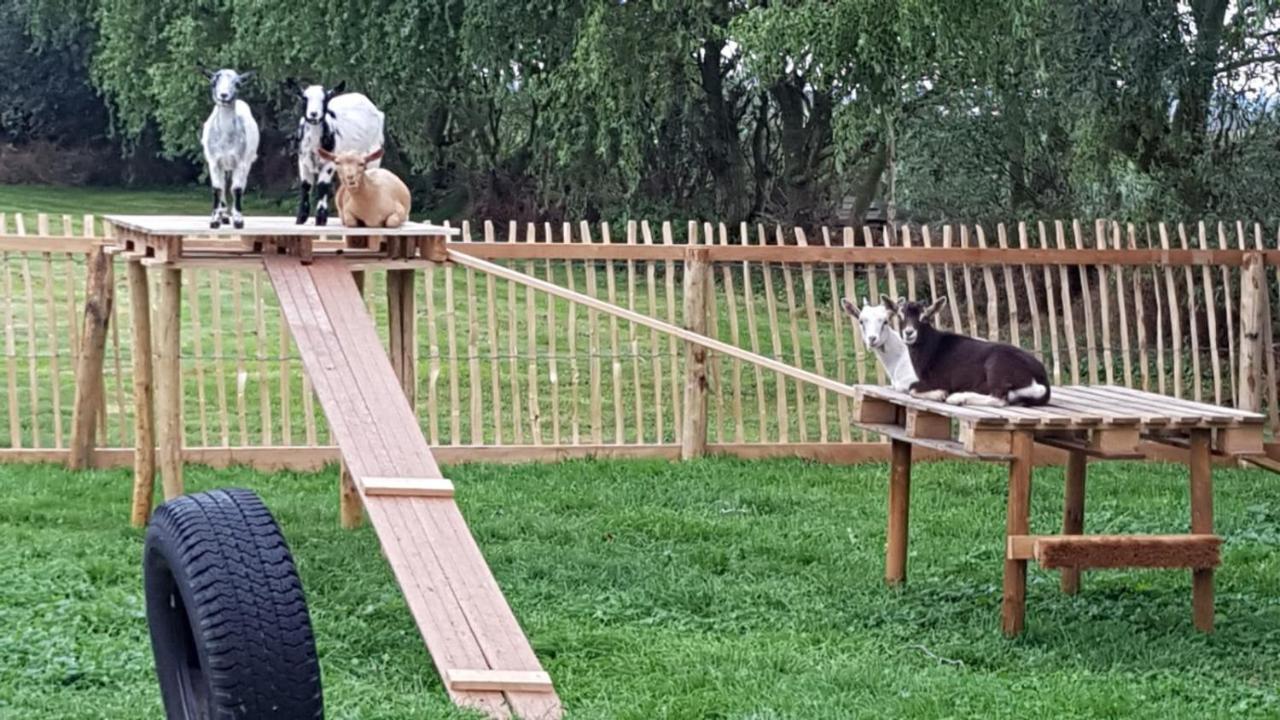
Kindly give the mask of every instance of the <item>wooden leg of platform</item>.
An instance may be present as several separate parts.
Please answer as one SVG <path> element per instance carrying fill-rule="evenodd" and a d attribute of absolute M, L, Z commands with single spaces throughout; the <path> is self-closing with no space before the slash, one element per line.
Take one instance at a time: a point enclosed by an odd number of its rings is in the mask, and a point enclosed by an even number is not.
<path fill-rule="evenodd" d="M 1063 535 L 1079 535 L 1083 533 L 1087 458 L 1083 452 L 1071 451 L 1068 456 L 1065 474 L 1064 508 L 1063 513 Z M 1079 589 L 1081 571 L 1077 568 L 1064 568 L 1061 572 L 1061 590 L 1067 594 L 1076 594 Z"/>
<path fill-rule="evenodd" d="M 1190 459 L 1191 532 L 1197 534 L 1213 534 L 1213 500 L 1210 453 L 1210 430 L 1198 429 L 1190 431 Z M 1193 615 L 1195 627 L 1202 632 L 1212 632 L 1214 628 L 1214 569 L 1208 568 L 1192 570 L 1193 594 Z"/>
<path fill-rule="evenodd" d="M 181 269 L 164 267 L 160 271 L 160 295 L 154 308 L 156 332 L 156 426 L 159 445 L 158 460 L 164 496 L 168 500 L 183 494 L 184 487 L 182 473 L 181 451 L 183 430 L 182 419 L 183 396 L 180 363 Z"/>
<path fill-rule="evenodd" d="M 412 408 L 416 407 L 416 363 L 414 357 L 416 346 L 415 282 L 416 270 L 390 270 L 386 272 L 389 330 L 389 350 L 392 366 Z"/>
<path fill-rule="evenodd" d="M 885 581 L 892 586 L 904 582 L 906 578 L 909 516 L 909 495 L 912 458 L 912 447 L 910 443 L 895 439 L 891 443 L 891 464 L 888 499 L 888 524 L 887 529 Z"/>
<path fill-rule="evenodd" d="M 361 499 L 348 466 L 345 461 L 340 461 L 340 524 L 343 529 L 355 529 L 361 526 L 363 519 L 363 508 Z"/>
<path fill-rule="evenodd" d="M 152 342 L 149 286 L 147 270 L 138 260 L 132 260 L 127 263 L 127 275 L 130 292 L 132 327 L 133 384 L 134 398 L 135 429 L 134 480 L 131 517 L 133 527 L 144 527 L 148 522 L 153 501 L 156 460 L 155 453 Z"/>
<path fill-rule="evenodd" d="M 1034 442 L 1032 433 L 1028 431 L 1012 432 L 1011 447 L 1013 458 L 1009 465 L 1009 480 L 1007 512 L 1007 535 L 1029 535 L 1030 499 Z M 1004 571 L 1002 613 L 1002 630 L 1006 636 L 1015 636 L 1021 633 L 1024 627 L 1027 560 L 1005 559 Z"/>

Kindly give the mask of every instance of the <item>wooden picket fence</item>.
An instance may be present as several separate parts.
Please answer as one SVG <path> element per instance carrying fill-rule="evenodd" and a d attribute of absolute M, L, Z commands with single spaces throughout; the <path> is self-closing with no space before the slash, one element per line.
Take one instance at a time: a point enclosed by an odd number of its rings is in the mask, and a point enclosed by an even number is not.
<path fill-rule="evenodd" d="M 706 322 L 708 335 L 842 382 L 882 382 L 884 376 L 839 305 L 840 297 L 951 297 L 942 326 L 1028 348 L 1043 358 L 1055 383 L 1117 384 L 1210 402 L 1265 410 L 1277 427 L 1276 377 L 1270 296 L 1280 284 L 1280 256 L 1271 231 L 1253 223 L 1125 224 L 1112 222 L 1049 221 L 1008 226 L 905 226 L 897 229 L 791 228 L 703 223 L 463 224 L 455 248 L 675 325 L 684 323 L 684 270 L 690 246 L 705 250 L 713 268 Z M 679 456 L 685 360 L 684 342 L 466 268 L 443 265 L 422 269 L 415 282 L 414 403 L 428 438 L 446 460 L 556 458 L 590 454 Z M 202 267 L 184 269 L 182 347 L 185 447 L 196 460 L 310 468 L 337 456 L 268 280 L 262 272 Z M 105 232 L 97 218 L 0 215 L 0 316 L 4 324 L 3 408 L 0 420 L 0 460 L 58 459 L 68 446 L 85 286 L 85 256 Z M 851 429 L 848 399 L 731 358 L 710 356 L 708 438 L 711 449 L 744 455 L 797 454 L 833 460 L 883 456 L 879 438 Z M 127 283 L 117 282 L 104 372 L 105 390 L 96 441 L 106 464 L 123 463 L 133 443 L 132 355 L 127 340 L 131 324 Z M 363 279 L 366 300 L 386 342 L 388 286 L 386 273 L 369 271 Z M 1254 257 L 1264 292 L 1248 293 L 1246 263 Z"/>

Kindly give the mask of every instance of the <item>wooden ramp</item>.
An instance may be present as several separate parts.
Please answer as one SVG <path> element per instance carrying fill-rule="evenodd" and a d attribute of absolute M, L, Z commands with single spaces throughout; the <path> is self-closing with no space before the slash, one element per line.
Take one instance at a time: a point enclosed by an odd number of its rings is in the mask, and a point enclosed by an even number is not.
<path fill-rule="evenodd" d="M 562 716 L 561 703 L 499 588 L 452 497 L 452 485 L 444 480 L 392 369 L 349 270 L 341 262 L 321 259 L 305 266 L 298 257 L 265 256 L 265 264 L 300 354 L 382 547 L 449 695 L 459 705 L 476 708 L 495 718 L 518 716 L 527 720 L 554 719 Z"/>

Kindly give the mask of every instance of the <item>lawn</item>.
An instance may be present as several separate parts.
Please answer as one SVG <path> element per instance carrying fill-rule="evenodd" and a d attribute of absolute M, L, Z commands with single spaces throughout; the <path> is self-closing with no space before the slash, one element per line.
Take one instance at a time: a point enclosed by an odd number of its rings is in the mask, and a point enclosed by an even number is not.
<path fill-rule="evenodd" d="M 470 526 L 573 718 L 844 718 L 848 717 L 1181 718 L 1280 717 L 1280 519 L 1273 476 L 1257 471 L 1218 471 L 1217 516 L 1226 558 L 1218 577 L 1218 633 L 1204 637 L 1191 629 L 1189 579 L 1183 572 L 1106 572 L 1086 576 L 1081 596 L 1063 596 L 1055 573 L 1030 570 L 1027 634 L 1010 642 L 998 633 L 1004 497 L 1002 471 L 993 465 L 924 464 L 915 475 L 910 583 L 898 592 L 881 585 L 885 466 L 833 467 L 794 461 L 754 462 L 712 459 L 686 464 L 584 461 L 540 466 L 461 466 L 449 468 Z M 49 466 L 0 466 L 0 718 L 156 717 L 160 712 L 140 594 L 141 533 L 127 527 L 128 471 L 74 474 Z M 369 528 L 347 533 L 336 528 L 335 474 L 263 474 L 190 468 L 189 489 L 240 484 L 260 491 L 283 525 L 302 572 L 318 640 L 330 718 L 465 717 L 449 704 Z M 1091 532 L 1181 531 L 1188 516 L 1184 470 L 1173 466 L 1106 464 L 1092 470 L 1088 521 Z M 1059 523 L 1062 472 L 1047 468 L 1037 472 L 1032 531 L 1052 532 Z"/>

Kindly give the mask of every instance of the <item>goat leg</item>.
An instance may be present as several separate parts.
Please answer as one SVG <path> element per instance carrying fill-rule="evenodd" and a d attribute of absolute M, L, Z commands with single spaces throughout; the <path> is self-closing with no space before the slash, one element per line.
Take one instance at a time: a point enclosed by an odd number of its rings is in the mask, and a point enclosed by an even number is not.
<path fill-rule="evenodd" d="M 296 217 L 296 224 L 305 224 L 310 214 L 310 196 L 312 184 L 306 181 L 302 181 L 298 207 Z"/>

